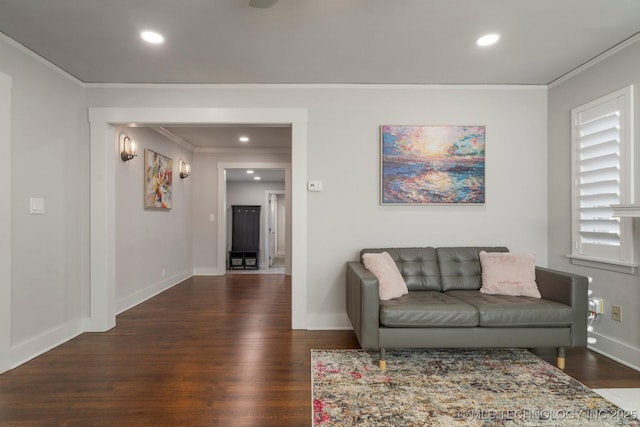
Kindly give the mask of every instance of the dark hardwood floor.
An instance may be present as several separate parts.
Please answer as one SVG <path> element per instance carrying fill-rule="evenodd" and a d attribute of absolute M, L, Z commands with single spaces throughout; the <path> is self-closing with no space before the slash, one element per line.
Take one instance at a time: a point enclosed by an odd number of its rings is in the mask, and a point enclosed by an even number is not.
<path fill-rule="evenodd" d="M 116 327 L 107 333 L 86 333 L 27 363 L 0 376 L 0 425 L 5 426 L 305 426 L 311 422 L 310 386 L 310 348 L 358 348 L 352 331 L 290 331 L 290 280 L 279 275 L 231 275 L 224 277 L 194 277 L 118 316 Z M 640 387 L 640 373 L 584 349 L 569 349 L 567 353 L 567 373 L 592 388 L 624 387 Z M 554 350 L 535 350 L 541 357 L 554 364 Z"/>

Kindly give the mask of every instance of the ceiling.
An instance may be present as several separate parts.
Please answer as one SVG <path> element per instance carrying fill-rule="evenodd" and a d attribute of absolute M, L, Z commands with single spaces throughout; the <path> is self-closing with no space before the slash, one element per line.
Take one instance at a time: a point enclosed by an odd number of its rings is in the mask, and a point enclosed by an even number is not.
<path fill-rule="evenodd" d="M 247 173 L 247 169 L 226 169 L 226 182 L 249 182 L 253 183 L 256 182 L 255 177 L 259 177 L 260 178 L 259 182 L 270 182 L 285 183 L 285 169 L 255 169 L 253 174 Z"/>
<path fill-rule="evenodd" d="M 58 66 L 84 83 L 183 83 L 187 84 L 280 83 L 315 84 L 547 84 L 639 32 L 640 28 L 640 0 L 280 0 L 269 9 L 250 8 L 247 0 L 0 0 L 0 31 Z M 162 32 L 166 43 L 152 46 L 139 39 L 139 32 L 146 29 Z M 475 45 L 476 38 L 488 32 L 500 32 L 501 41 L 492 47 L 480 48 Z"/>
<path fill-rule="evenodd" d="M 238 126 L 230 125 L 186 126 L 164 125 L 162 129 L 167 136 L 179 143 L 185 143 L 196 151 L 221 151 L 264 150 L 271 152 L 290 152 L 291 146 L 291 127 L 286 125 L 280 126 L 248 125 Z M 248 137 L 249 141 L 239 141 L 242 136 Z"/>
<path fill-rule="evenodd" d="M 43 57 L 84 83 L 235 84 L 549 84 L 572 70 L 640 32 L 640 0 L 280 0 L 270 9 L 250 8 L 248 0 L 0 0 L 0 32 Z M 286 127 L 240 126 L 173 126 L 168 124 L 156 130 L 196 151 L 262 150 L 285 152 L 291 148 L 291 129 Z M 160 45 L 148 45 L 140 39 L 139 32 L 150 29 L 162 33 L 166 41 Z M 477 37 L 490 32 L 498 32 L 502 38 L 495 46 L 480 48 L 475 45 Z M 265 181 L 283 181 L 283 171 L 259 170 Z M 229 180 L 251 180 L 244 170 L 229 171 Z M 243 144 L 237 140 L 240 135 L 249 136 L 250 142 Z"/>

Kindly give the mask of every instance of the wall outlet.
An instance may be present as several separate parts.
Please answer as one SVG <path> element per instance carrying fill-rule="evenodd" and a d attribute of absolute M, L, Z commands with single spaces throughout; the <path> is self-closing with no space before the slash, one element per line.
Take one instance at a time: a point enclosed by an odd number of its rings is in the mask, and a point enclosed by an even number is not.
<path fill-rule="evenodd" d="M 622 322 L 622 311 L 621 306 L 617 305 L 612 305 L 612 319 L 615 321 Z"/>
<path fill-rule="evenodd" d="M 322 182 L 320 181 L 309 181 L 307 184 L 307 188 L 309 192 L 318 192 L 322 191 Z"/>
<path fill-rule="evenodd" d="M 161 274 L 163 278 L 166 276 L 166 268 L 162 268 Z"/>

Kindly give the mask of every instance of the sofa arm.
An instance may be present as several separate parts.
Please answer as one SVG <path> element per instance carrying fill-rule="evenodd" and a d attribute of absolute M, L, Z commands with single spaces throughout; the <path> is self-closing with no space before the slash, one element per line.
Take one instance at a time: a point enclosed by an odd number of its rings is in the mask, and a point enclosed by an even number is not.
<path fill-rule="evenodd" d="M 588 277 L 541 267 L 536 267 L 536 282 L 540 291 L 542 298 L 563 303 L 570 306 L 573 311 L 573 316 L 574 322 L 571 328 L 571 336 L 572 346 L 587 346 L 588 300 Z"/>
<path fill-rule="evenodd" d="M 357 338 L 362 348 L 371 349 L 378 349 L 379 309 L 379 286 L 377 278 L 359 262 L 347 262 L 347 281 L 346 285 L 347 313 L 352 325 Z"/>

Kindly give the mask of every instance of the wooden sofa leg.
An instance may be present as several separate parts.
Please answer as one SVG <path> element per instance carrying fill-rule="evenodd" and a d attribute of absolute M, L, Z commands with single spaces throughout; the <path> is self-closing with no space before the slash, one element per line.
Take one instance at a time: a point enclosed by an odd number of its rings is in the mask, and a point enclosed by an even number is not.
<path fill-rule="evenodd" d="M 386 369 L 386 350 L 383 348 L 380 349 L 380 353 L 379 366 L 380 370 L 385 371 Z"/>
<path fill-rule="evenodd" d="M 558 347 L 557 350 L 557 367 L 562 370 L 566 369 L 565 368 L 565 348 L 563 347 Z"/>

